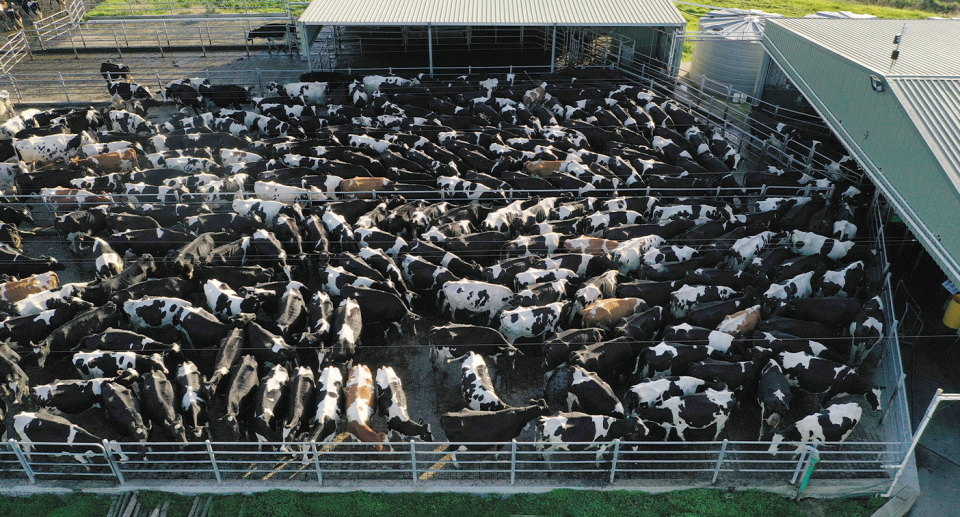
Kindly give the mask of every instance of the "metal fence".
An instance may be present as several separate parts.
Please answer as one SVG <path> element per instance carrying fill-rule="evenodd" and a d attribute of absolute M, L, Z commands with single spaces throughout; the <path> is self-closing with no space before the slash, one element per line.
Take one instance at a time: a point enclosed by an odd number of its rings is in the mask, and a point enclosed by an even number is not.
<path fill-rule="evenodd" d="M 12 439 L 0 445 L 0 464 L 4 465 L 2 477 L 9 482 L 94 481 L 121 485 L 154 480 L 183 480 L 238 484 L 269 484 L 280 487 L 302 484 L 329 486 L 362 486 L 367 483 L 390 487 L 437 486 L 454 490 L 466 488 L 470 481 L 481 481 L 487 489 L 499 486 L 595 486 L 602 483 L 620 487 L 714 485 L 770 488 L 787 486 L 809 476 L 813 483 L 835 484 L 845 482 L 867 494 L 886 490 L 904 453 L 891 451 L 901 444 L 878 443 L 813 443 L 784 442 L 771 454 L 769 442 L 728 441 L 706 442 L 655 442 L 551 443 L 551 453 L 540 449 L 543 443 L 510 441 L 501 443 L 397 442 L 378 444 L 343 441 L 286 444 L 217 442 L 179 443 L 125 443 L 109 442 L 66 445 L 62 443 L 19 442 Z M 583 449 L 602 445 L 606 452 Z"/>

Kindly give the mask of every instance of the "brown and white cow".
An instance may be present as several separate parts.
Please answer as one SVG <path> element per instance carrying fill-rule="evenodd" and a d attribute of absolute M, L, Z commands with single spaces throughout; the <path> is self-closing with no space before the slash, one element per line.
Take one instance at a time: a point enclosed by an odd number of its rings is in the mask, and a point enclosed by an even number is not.
<path fill-rule="evenodd" d="M 86 167 L 106 173 L 127 172 L 134 170 L 138 167 L 137 154 L 136 150 L 132 148 L 126 149 L 84 158 L 75 157 L 70 160 L 71 164 L 82 167 Z"/>
<path fill-rule="evenodd" d="M 356 365 L 351 369 L 346 387 L 347 421 L 347 430 L 362 442 L 371 443 L 388 442 L 387 435 L 373 430 L 369 425 L 369 421 L 373 414 L 376 402 L 373 376 L 368 366 L 364 365 Z M 382 452 L 384 448 L 382 445 L 375 445 L 374 449 L 378 452 Z"/>
<path fill-rule="evenodd" d="M 649 308 L 644 300 L 637 298 L 610 298 L 603 299 L 586 306 L 582 311 L 583 325 L 586 327 L 594 327 L 611 328 L 622 322 L 622 320 L 631 315 L 645 311 Z"/>
<path fill-rule="evenodd" d="M 36 294 L 53 289 L 59 286 L 59 278 L 56 272 L 51 271 L 30 276 L 26 278 L 0 283 L 0 300 L 12 303 L 18 302 L 26 298 L 31 295 Z"/>

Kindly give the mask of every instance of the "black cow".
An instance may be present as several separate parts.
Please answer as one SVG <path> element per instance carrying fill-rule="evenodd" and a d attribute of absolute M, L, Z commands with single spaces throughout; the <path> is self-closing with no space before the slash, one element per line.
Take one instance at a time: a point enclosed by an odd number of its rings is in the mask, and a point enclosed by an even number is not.
<path fill-rule="evenodd" d="M 880 296 L 875 296 L 864 304 L 850 324 L 849 331 L 852 338 L 852 343 L 850 357 L 851 364 L 860 365 L 884 336 L 883 329 L 885 320 L 883 303 Z"/>
<path fill-rule="evenodd" d="M 0 342 L 0 393 L 3 397 L 0 400 L 4 400 L 10 397 L 15 404 L 21 404 L 23 395 L 28 391 L 29 379 L 27 375 L 20 366 L 21 356 L 6 344 Z M 3 410 L 3 404 L 0 404 L 0 410 Z"/>
<path fill-rule="evenodd" d="M 296 349 L 287 344 L 282 337 L 271 333 L 255 322 L 251 320 L 245 327 L 246 346 L 259 361 L 265 364 L 270 365 L 285 364 L 296 360 Z"/>
<path fill-rule="evenodd" d="M 542 346 L 542 350 L 544 357 L 544 366 L 550 370 L 569 360 L 570 354 L 582 348 L 587 345 L 597 343 L 603 340 L 603 330 L 598 328 L 589 328 L 585 329 L 574 329 L 566 330 L 556 334 L 544 342 Z"/>
<path fill-rule="evenodd" d="M 299 366 L 295 371 L 289 383 L 287 408 L 281 426 L 281 438 L 285 443 L 295 439 L 301 439 L 309 429 L 311 420 L 316 409 L 317 386 L 313 370 L 306 366 Z"/>
<path fill-rule="evenodd" d="M 592 415 L 602 415 L 623 418 L 625 414 L 623 405 L 613 392 L 609 385 L 592 372 L 585 370 L 579 366 L 573 366 L 573 372 L 571 382 L 568 389 L 567 406 L 569 411 L 580 410 Z"/>
<path fill-rule="evenodd" d="M 35 258 L 24 254 L 9 244 L 4 243 L 0 243 L 0 262 L 3 266 L 3 272 L 9 274 L 22 278 L 28 276 L 49 271 L 61 271 L 65 269 L 65 265 L 58 262 L 55 258 L 49 257 Z"/>
<path fill-rule="evenodd" d="M 239 441 L 246 426 L 241 424 L 241 420 L 246 420 L 251 413 L 250 408 L 256 395 L 256 390 L 259 385 L 259 377 L 257 373 L 258 364 L 253 355 L 244 355 L 238 364 L 231 368 L 228 388 L 219 401 L 221 408 L 221 417 L 211 420 L 210 427 L 213 437 L 219 441 Z"/>
<path fill-rule="evenodd" d="M 0 342 L 19 347 L 25 347 L 33 343 L 41 342 L 57 329 L 71 321 L 77 314 L 92 308 L 92 304 L 75 299 L 66 305 L 33 315 L 9 318 L 0 323 Z"/>
<path fill-rule="evenodd" d="M 101 385 L 102 405 L 108 421 L 121 436 L 129 440 L 145 442 L 149 439 L 149 428 L 142 415 L 140 401 L 133 391 L 119 384 L 107 382 Z"/>
<path fill-rule="evenodd" d="M 360 286 L 345 285 L 341 290 L 341 296 L 348 298 L 352 298 L 359 304 L 364 323 L 396 324 L 401 335 L 412 336 L 417 334 L 417 324 L 422 318 L 411 311 L 396 293 Z"/>
<path fill-rule="evenodd" d="M 214 363 L 213 373 L 204 380 L 205 389 L 211 396 L 215 395 L 218 390 L 220 383 L 226 378 L 232 368 L 240 358 L 242 353 L 245 349 L 245 336 L 242 329 L 235 328 L 224 338 L 220 341 L 217 350 L 217 354 Z"/>
<path fill-rule="evenodd" d="M 66 352 L 77 346 L 84 337 L 101 332 L 117 325 L 119 321 L 119 313 L 117 305 L 112 302 L 108 302 L 102 306 L 79 313 L 69 322 L 54 331 L 44 341 L 33 344 L 33 351 L 39 366 L 43 367 L 47 358 L 50 353 L 57 353 Z"/>
<path fill-rule="evenodd" d="M 219 108 L 229 108 L 242 109 L 242 104 L 248 104 L 252 102 L 251 95 L 253 91 L 254 87 L 247 88 L 235 85 L 217 85 L 201 84 L 198 89 L 200 94 L 206 102 L 212 103 Z"/>
<path fill-rule="evenodd" d="M 537 401 L 532 401 L 533 405 L 522 407 L 514 407 L 496 411 L 476 411 L 467 409 L 442 415 L 440 419 L 440 423 L 448 441 L 456 443 L 491 442 L 508 442 L 518 437 L 525 426 L 532 420 L 549 413 L 549 409 L 545 401 L 541 400 Z M 471 449 L 476 450 L 485 447 L 474 445 L 461 446 L 459 450 Z M 451 453 L 454 465 L 458 467 L 455 453 Z"/>
<path fill-rule="evenodd" d="M 144 374 L 141 380 L 141 396 L 144 410 L 151 422 L 161 430 L 164 437 L 171 441 L 187 442 L 186 430 L 183 424 L 182 418 L 175 408 L 175 394 L 173 386 L 169 381 L 164 373 L 155 370 Z"/>
<path fill-rule="evenodd" d="M 617 373 L 626 373 L 632 370 L 636 364 L 636 357 L 642 346 L 633 339 L 622 337 L 589 345 L 570 354 L 570 364 L 578 365 L 589 371 L 596 372 L 601 378 L 612 379 Z"/>
<path fill-rule="evenodd" d="M 251 42 L 255 39 L 266 39 L 268 46 L 268 53 L 272 51 L 275 44 L 278 40 L 282 43 L 292 36 L 294 40 L 297 38 L 297 30 L 295 24 L 289 24 L 273 23 L 264 25 L 250 31 L 247 36 L 247 41 Z"/>
<path fill-rule="evenodd" d="M 688 370 L 690 375 L 710 381 L 724 383 L 735 392 L 746 390 L 753 390 L 756 385 L 758 370 L 762 363 L 753 360 L 749 361 L 732 362 L 707 358 L 689 365 Z"/>

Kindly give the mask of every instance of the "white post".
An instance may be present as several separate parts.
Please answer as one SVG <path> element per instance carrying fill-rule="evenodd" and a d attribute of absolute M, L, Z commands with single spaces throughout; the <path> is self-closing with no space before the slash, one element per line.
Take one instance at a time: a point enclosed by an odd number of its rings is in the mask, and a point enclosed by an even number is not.
<path fill-rule="evenodd" d="M 434 75 L 433 56 L 432 33 L 432 25 L 428 23 L 428 49 L 429 67 L 430 77 L 432 78 Z"/>
<path fill-rule="evenodd" d="M 891 485 L 884 497 L 890 497 L 918 443 L 920 438 L 933 415 L 938 405 L 942 401 L 960 401 L 960 394 L 944 394 L 942 389 L 938 389 L 930 403 L 914 435 L 910 445 L 900 465 L 896 466 L 897 472 Z"/>
<path fill-rule="evenodd" d="M 555 24 L 553 28 L 552 43 L 551 50 L 551 54 L 550 71 L 552 74 L 555 70 L 556 52 L 557 25 Z"/>

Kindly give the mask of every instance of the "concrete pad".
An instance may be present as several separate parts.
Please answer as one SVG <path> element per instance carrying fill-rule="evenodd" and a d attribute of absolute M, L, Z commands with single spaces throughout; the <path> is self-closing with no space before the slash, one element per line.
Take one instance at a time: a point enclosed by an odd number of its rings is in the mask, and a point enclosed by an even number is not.
<path fill-rule="evenodd" d="M 897 494 L 891 497 L 888 502 L 874 513 L 871 517 L 902 517 L 910 511 L 920 494 L 914 487 L 907 486 Z"/>

